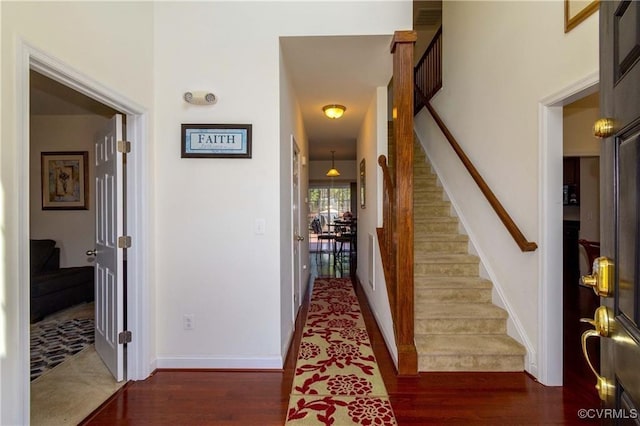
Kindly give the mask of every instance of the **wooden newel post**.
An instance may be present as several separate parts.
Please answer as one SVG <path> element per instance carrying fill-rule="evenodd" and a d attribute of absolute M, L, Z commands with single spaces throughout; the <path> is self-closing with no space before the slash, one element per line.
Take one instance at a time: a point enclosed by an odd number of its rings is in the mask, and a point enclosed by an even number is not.
<path fill-rule="evenodd" d="M 397 320 L 396 329 L 396 337 L 398 349 L 398 375 L 416 375 L 418 371 L 418 363 L 414 337 L 414 260 L 413 185 L 413 130 L 414 76 L 413 51 L 417 36 L 415 31 L 396 31 L 391 44 L 391 52 L 393 56 L 393 127 L 396 153 L 395 158 L 395 224 L 394 228 L 396 237 L 396 282 L 397 290 L 396 305 L 390 308 L 395 311 Z"/>

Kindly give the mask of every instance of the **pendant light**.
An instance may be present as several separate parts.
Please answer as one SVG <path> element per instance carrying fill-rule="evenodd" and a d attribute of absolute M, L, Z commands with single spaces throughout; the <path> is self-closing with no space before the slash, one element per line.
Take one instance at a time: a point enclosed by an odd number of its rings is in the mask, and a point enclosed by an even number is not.
<path fill-rule="evenodd" d="M 335 177 L 340 176 L 340 175 L 339 171 L 335 168 L 334 159 L 334 155 L 335 151 L 332 150 L 332 166 L 331 168 L 326 174 L 327 177 Z"/>

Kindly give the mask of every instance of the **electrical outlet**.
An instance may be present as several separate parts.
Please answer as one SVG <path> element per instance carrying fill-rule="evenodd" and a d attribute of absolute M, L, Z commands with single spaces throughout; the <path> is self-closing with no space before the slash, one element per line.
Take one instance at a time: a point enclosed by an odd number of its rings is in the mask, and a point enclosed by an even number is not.
<path fill-rule="evenodd" d="M 195 329 L 195 323 L 194 314 L 184 314 L 183 317 L 183 326 L 184 330 L 191 330 Z"/>

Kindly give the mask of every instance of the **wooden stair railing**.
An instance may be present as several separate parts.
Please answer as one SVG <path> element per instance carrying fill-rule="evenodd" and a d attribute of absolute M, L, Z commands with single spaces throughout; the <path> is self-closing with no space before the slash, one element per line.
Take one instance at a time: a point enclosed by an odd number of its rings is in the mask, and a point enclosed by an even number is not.
<path fill-rule="evenodd" d="M 396 308 L 397 290 L 396 285 L 390 285 L 396 282 L 395 255 L 394 254 L 395 250 L 394 227 L 394 187 L 390 171 L 387 162 L 387 158 L 383 155 L 379 155 L 378 162 L 383 172 L 383 222 L 382 227 L 377 229 L 377 233 L 382 261 L 384 274 L 387 285 L 387 291 L 393 322 L 394 320 L 394 336 L 396 333 Z"/>
<path fill-rule="evenodd" d="M 393 56 L 393 111 L 394 167 L 395 179 L 392 179 L 384 157 L 379 162 L 385 174 L 384 219 L 383 228 L 378 230 L 378 237 L 394 328 L 394 332 L 398 355 L 398 376 L 418 375 L 418 358 L 414 340 L 413 227 L 413 125 L 414 89 L 413 50 L 417 36 L 415 31 L 396 31 L 391 44 L 391 52 Z"/>
<path fill-rule="evenodd" d="M 536 251 L 538 245 L 534 242 L 528 241 L 493 192 L 462 149 L 437 113 L 428 101 L 426 107 L 433 117 L 437 124 L 471 176 L 508 231 L 519 247 L 524 252 Z"/>
<path fill-rule="evenodd" d="M 442 86 L 441 62 L 442 46 L 442 27 L 440 27 L 421 59 L 414 69 L 415 81 L 415 89 L 414 100 L 417 113 L 424 105 L 431 114 L 451 146 L 462 162 L 465 167 L 516 243 L 523 252 L 535 251 L 538 247 L 535 242 L 528 241 L 473 164 L 430 103 L 430 100 Z"/>
<path fill-rule="evenodd" d="M 435 33 L 433 38 L 418 63 L 415 67 L 414 72 L 415 92 L 414 97 L 415 113 L 421 110 L 442 86 L 442 65 L 441 61 L 442 55 L 442 25 Z"/>

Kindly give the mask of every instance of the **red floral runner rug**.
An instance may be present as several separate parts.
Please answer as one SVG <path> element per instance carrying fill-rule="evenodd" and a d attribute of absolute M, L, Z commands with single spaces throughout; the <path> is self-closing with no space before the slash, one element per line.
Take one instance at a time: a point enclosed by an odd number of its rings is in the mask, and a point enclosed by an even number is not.
<path fill-rule="evenodd" d="M 314 283 L 307 317 L 301 340 L 287 415 L 286 425 L 397 425 L 385 387 L 377 365 L 358 302 L 350 279 L 316 279 Z"/>

